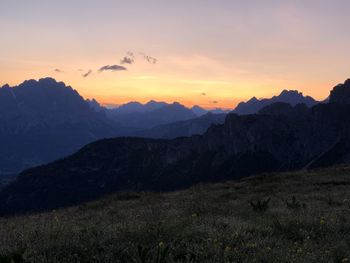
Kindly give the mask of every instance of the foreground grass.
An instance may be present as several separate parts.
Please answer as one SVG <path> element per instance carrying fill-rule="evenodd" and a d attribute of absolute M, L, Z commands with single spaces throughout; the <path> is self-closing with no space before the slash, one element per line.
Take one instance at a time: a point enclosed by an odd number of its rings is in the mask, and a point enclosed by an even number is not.
<path fill-rule="evenodd" d="M 0 219 L 0 262 L 165 262 L 350 262 L 350 168 L 343 167 L 319 171 L 263 175 L 234 182 L 197 186 L 188 190 L 164 194 L 146 193 L 128 193 L 112 195 L 101 200 L 76 207 L 40 214 Z"/>

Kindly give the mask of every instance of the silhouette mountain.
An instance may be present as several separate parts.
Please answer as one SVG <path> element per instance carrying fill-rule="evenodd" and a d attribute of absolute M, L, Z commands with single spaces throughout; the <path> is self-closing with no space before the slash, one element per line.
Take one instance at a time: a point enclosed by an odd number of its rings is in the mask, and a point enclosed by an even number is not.
<path fill-rule="evenodd" d="M 51 78 L 44 78 L 39 80 L 28 80 L 15 87 L 7 85 L 0 88 L 0 142 L 2 146 L 0 150 L 0 177 L 11 174 L 15 174 L 24 169 L 52 161 L 72 153 L 88 143 L 105 137 L 128 136 L 132 135 L 139 136 L 144 132 L 144 136 L 151 136 L 169 138 L 176 134 L 183 136 L 199 132 L 203 133 L 210 125 L 210 118 L 203 120 L 193 120 L 197 115 L 191 110 L 178 103 L 168 104 L 164 102 L 151 101 L 145 104 L 141 104 L 137 102 L 131 102 L 111 110 L 100 105 L 95 99 L 85 100 L 75 90 L 61 82 L 58 82 Z M 172 125 L 167 128 L 160 125 L 187 120 L 189 123 L 182 123 L 179 127 Z M 216 118 L 213 118 L 213 123 L 217 122 Z M 153 131 L 146 131 L 151 127 Z M 200 110 L 200 106 L 195 109 Z"/>
<path fill-rule="evenodd" d="M 23 169 L 52 161 L 72 153 L 88 143 L 98 139 L 119 135 L 117 134 L 118 126 L 112 122 L 106 117 L 104 112 L 96 112 L 89 105 L 75 90 L 61 82 L 57 82 L 51 78 L 45 78 L 38 81 L 34 80 L 28 80 L 17 86 L 12 88 L 5 84 L 0 90 L 0 174 L 16 173 Z"/>
<path fill-rule="evenodd" d="M 144 105 L 137 102 L 132 102 L 124 105 L 119 108 L 107 110 L 106 113 L 109 118 L 123 126 L 128 128 L 141 130 L 148 129 L 159 125 L 166 124 L 174 122 L 187 120 L 195 118 L 196 116 L 191 110 L 182 105 L 178 103 L 168 104 L 162 102 L 160 103 L 152 101 Z"/>
<path fill-rule="evenodd" d="M 137 102 L 131 102 L 124 104 L 117 108 L 113 109 L 111 109 L 111 112 L 113 112 L 116 114 L 128 114 L 137 112 L 142 113 L 151 111 L 162 108 L 163 107 L 168 105 L 170 105 L 164 102 L 157 102 L 152 100 L 145 104 L 144 104 Z"/>
<path fill-rule="evenodd" d="M 209 111 L 197 105 L 196 105 L 191 108 L 191 109 L 194 114 L 200 117 L 201 116 L 202 116 L 211 111 Z"/>
<path fill-rule="evenodd" d="M 273 97 L 269 99 L 262 99 L 260 100 L 255 97 L 252 98 L 246 102 L 240 102 L 233 112 L 240 115 L 253 114 L 258 113 L 258 111 L 267 106 L 273 103 L 280 102 L 288 103 L 293 106 L 303 103 L 309 107 L 315 106 L 318 102 L 309 96 L 305 96 L 301 93 L 295 90 L 283 90 L 280 95 Z"/>
<path fill-rule="evenodd" d="M 294 106 L 281 102 L 267 106 L 257 114 L 247 115 L 228 114 L 224 124 L 212 125 L 204 135 L 170 140 L 159 139 L 127 138 L 106 139 L 89 144 L 73 155 L 50 164 L 27 170 L 20 174 L 16 181 L 5 187 L 0 193 L 0 212 L 4 214 L 50 209 L 74 204 L 90 200 L 115 191 L 134 190 L 149 190 L 162 191 L 178 189 L 197 183 L 233 179 L 257 173 L 318 167 L 350 162 L 350 80 L 334 88 L 328 103 L 315 105 L 311 109 L 301 103 Z"/>

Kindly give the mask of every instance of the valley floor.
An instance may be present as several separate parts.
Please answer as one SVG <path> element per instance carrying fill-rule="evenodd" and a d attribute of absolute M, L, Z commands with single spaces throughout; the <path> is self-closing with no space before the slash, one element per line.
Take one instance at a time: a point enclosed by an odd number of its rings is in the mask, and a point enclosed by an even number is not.
<path fill-rule="evenodd" d="M 198 186 L 182 191 L 162 194 L 152 193 L 127 193 L 111 195 L 98 201 L 79 206 L 46 213 L 0 219 L 0 262 L 153 262 L 157 263 L 166 262 L 350 262 L 350 168 L 341 167 L 316 171 L 263 175 L 245 179 L 240 181 Z"/>

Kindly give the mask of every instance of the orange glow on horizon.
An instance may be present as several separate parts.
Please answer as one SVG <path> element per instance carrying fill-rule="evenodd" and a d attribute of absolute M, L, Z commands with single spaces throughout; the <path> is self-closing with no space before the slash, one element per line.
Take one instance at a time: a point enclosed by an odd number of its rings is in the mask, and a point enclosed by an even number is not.
<path fill-rule="evenodd" d="M 148 1 L 93 0 L 89 1 L 52 1 L 32 0 L 28 1 L 0 1 L 1 42 L 0 57 L 0 85 L 8 83 L 12 86 L 27 80 L 51 76 L 73 87 L 85 98 L 94 98 L 104 104 L 121 104 L 131 101 L 146 102 L 150 100 L 181 103 L 187 106 L 199 105 L 205 108 L 220 108 L 232 109 L 241 101 L 245 101 L 254 96 L 258 98 L 276 96 L 283 90 L 297 90 L 318 100 L 324 100 L 334 86 L 350 77 L 350 54 L 348 46 L 350 39 L 348 32 L 350 22 L 348 13 L 350 2 L 338 0 L 330 1 L 232 1 L 222 0 L 201 2 L 197 0 L 175 1 L 154 0 Z M 108 65 L 112 67 L 102 72 L 98 70 Z M 122 60 L 131 54 L 132 60 Z"/>

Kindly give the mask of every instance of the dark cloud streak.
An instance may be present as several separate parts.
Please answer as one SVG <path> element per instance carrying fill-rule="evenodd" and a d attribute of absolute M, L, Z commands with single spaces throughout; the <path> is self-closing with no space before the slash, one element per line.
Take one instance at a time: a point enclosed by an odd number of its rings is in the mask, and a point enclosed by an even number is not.
<path fill-rule="evenodd" d="M 125 58 L 121 59 L 120 63 L 123 64 L 131 64 L 129 65 L 134 64 L 135 61 L 133 57 L 123 57 Z"/>
<path fill-rule="evenodd" d="M 107 65 L 102 67 L 97 71 L 101 72 L 106 71 L 126 71 L 127 69 L 126 67 L 118 65 Z"/>
<path fill-rule="evenodd" d="M 89 70 L 89 71 L 82 75 L 82 77 L 86 78 L 87 77 L 92 74 L 92 70 Z"/>

